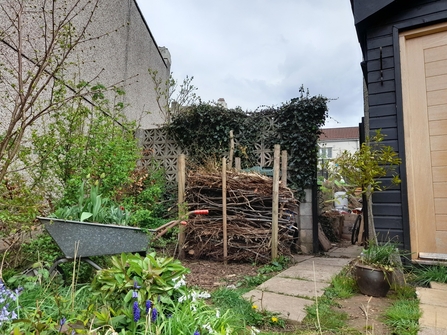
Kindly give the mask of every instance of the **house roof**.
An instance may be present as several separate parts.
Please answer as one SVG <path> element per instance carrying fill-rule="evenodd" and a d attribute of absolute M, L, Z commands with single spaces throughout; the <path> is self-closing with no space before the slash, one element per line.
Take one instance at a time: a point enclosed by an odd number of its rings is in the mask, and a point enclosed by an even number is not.
<path fill-rule="evenodd" d="M 335 140 L 359 140 L 359 128 L 357 127 L 341 127 L 339 128 L 324 128 L 322 129 L 322 133 L 320 135 L 320 140 L 322 141 Z"/>

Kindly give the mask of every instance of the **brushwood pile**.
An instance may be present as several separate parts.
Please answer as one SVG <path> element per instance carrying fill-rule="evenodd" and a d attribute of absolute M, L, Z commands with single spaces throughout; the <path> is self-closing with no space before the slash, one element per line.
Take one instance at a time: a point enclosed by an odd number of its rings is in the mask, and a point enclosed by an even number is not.
<path fill-rule="evenodd" d="M 227 261 L 234 262 L 248 262 L 267 263 L 271 261 L 273 179 L 256 173 L 229 172 L 227 174 L 226 194 L 227 210 Z M 222 175 L 218 172 L 195 172 L 188 173 L 186 184 L 186 201 L 190 210 L 201 209 L 209 209 L 209 215 L 190 218 L 186 226 L 184 250 L 186 257 L 224 261 L 222 187 Z M 299 209 L 299 204 L 290 188 L 279 185 L 278 255 L 288 256 L 296 247 L 298 236 L 297 221 Z"/>

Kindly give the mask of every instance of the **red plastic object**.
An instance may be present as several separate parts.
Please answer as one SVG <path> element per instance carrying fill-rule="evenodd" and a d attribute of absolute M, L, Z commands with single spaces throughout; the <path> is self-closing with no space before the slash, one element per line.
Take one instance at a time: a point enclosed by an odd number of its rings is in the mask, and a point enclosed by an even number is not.
<path fill-rule="evenodd" d="M 194 210 L 194 214 L 199 215 L 205 215 L 209 214 L 209 210 Z"/>

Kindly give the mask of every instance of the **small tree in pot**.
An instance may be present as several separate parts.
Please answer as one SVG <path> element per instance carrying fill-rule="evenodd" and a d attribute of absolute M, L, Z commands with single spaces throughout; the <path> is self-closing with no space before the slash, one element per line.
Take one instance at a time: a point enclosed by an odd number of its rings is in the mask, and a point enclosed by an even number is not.
<path fill-rule="evenodd" d="M 385 136 L 380 130 L 377 130 L 374 136 L 366 140 L 357 151 L 353 153 L 345 151 L 335 159 L 336 173 L 354 188 L 359 187 L 366 196 L 367 203 L 368 233 L 368 238 L 377 244 L 377 239 L 373 216 L 371 198 L 374 191 L 381 191 L 388 188 L 382 184 L 380 178 L 391 175 L 392 177 L 391 184 L 396 185 L 400 183 L 400 179 L 396 171 L 397 166 L 401 163 L 401 159 L 391 146 L 387 146 L 382 143 Z"/>

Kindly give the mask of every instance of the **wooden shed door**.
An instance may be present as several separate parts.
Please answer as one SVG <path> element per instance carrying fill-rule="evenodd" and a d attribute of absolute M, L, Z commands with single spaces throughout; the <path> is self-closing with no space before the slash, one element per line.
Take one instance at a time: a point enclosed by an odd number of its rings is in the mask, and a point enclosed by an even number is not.
<path fill-rule="evenodd" d="M 410 236 L 413 254 L 413 258 L 420 258 L 447 259 L 447 24 L 443 24 L 402 33 L 400 39 L 403 105 L 403 114 L 405 141 L 410 227 Z"/>

